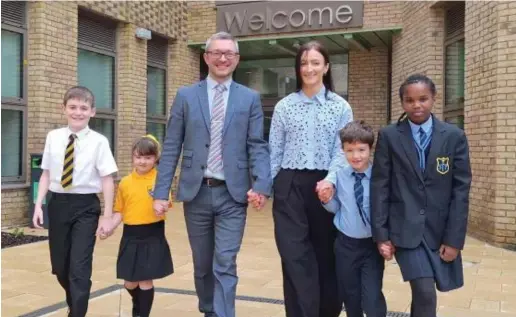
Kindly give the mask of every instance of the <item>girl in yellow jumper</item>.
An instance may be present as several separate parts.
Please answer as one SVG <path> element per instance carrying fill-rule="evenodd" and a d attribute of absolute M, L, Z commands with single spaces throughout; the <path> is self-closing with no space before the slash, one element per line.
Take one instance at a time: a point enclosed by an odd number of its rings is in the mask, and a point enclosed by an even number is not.
<path fill-rule="evenodd" d="M 153 210 L 153 189 L 157 172 L 155 166 L 160 156 L 160 146 L 158 141 L 150 134 L 139 139 L 134 145 L 132 150 L 133 172 L 122 179 L 119 185 L 115 205 L 113 219 L 113 230 L 122 222 L 124 223 L 123 235 L 121 239 L 117 263 L 117 278 L 125 280 L 124 286 L 132 297 L 133 305 L 132 316 L 148 317 L 153 303 L 154 295 L 153 280 L 165 277 L 173 273 L 173 265 L 170 250 L 164 232 L 164 216 L 157 217 Z"/>

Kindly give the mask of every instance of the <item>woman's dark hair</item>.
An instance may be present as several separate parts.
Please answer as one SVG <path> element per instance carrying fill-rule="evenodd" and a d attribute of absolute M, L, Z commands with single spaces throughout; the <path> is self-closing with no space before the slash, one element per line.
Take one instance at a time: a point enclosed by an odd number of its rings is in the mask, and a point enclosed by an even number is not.
<path fill-rule="evenodd" d="M 430 90 L 431 93 L 434 98 L 437 92 L 436 87 L 434 83 L 430 78 L 423 74 L 413 74 L 408 77 L 402 84 L 399 89 L 399 96 L 402 103 L 403 99 L 406 88 L 409 85 L 419 83 L 423 83 L 427 85 L 427 86 Z M 399 118 L 397 123 L 400 123 L 406 117 L 406 113 L 404 111 Z"/>
<path fill-rule="evenodd" d="M 330 64 L 329 55 L 327 51 L 321 43 L 317 41 L 311 41 L 304 44 L 300 47 L 296 56 L 295 62 L 296 82 L 296 91 L 300 91 L 302 88 L 301 65 L 301 60 L 304 53 L 313 49 L 319 52 L 323 56 L 325 64 Z M 333 81 L 331 71 L 331 64 L 324 76 L 323 74 L 323 83 L 326 89 L 326 95 L 330 91 L 334 91 Z"/>

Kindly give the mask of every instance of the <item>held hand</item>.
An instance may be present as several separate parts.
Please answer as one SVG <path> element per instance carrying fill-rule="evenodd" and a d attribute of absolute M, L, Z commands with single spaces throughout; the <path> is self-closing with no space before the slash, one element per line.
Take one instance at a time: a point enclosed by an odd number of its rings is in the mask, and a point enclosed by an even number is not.
<path fill-rule="evenodd" d="M 327 203 L 331 200 L 334 194 L 334 185 L 331 183 L 327 181 L 323 180 L 318 182 L 316 187 L 316 191 L 318 195 L 318 197 L 322 202 L 326 204 Z"/>
<path fill-rule="evenodd" d="M 254 192 L 252 189 L 247 192 L 248 198 L 248 203 L 254 208 L 258 210 L 261 210 L 264 206 L 266 202 L 266 197 L 262 194 L 261 194 Z"/>
<path fill-rule="evenodd" d="M 458 249 L 442 244 L 439 251 L 441 259 L 446 262 L 451 262 L 455 260 L 458 255 L 459 251 Z"/>
<path fill-rule="evenodd" d="M 100 216 L 99 222 L 96 234 L 99 237 L 103 240 L 110 236 L 113 232 L 113 227 L 112 219 L 108 217 L 104 216 Z"/>
<path fill-rule="evenodd" d="M 155 200 L 153 203 L 153 210 L 154 208 L 155 215 L 159 217 L 164 215 L 170 205 L 170 204 L 168 201 L 164 200 Z"/>
<path fill-rule="evenodd" d="M 333 197 L 335 193 L 335 192 L 334 188 L 324 188 L 319 191 L 318 196 L 322 203 L 327 204 Z"/>
<path fill-rule="evenodd" d="M 380 253 L 384 258 L 385 260 L 389 261 L 392 259 L 395 252 L 395 248 L 391 241 L 388 241 L 384 242 L 378 243 L 378 249 Z"/>
<path fill-rule="evenodd" d="M 35 228 L 42 229 L 43 221 L 43 211 L 41 207 L 41 206 L 36 205 L 34 211 L 33 220 L 33 224 Z"/>

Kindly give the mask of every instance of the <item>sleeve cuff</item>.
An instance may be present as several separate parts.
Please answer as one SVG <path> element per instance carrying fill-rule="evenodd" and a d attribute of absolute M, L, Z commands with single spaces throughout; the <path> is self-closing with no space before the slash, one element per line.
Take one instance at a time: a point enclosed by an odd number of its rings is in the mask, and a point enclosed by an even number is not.
<path fill-rule="evenodd" d="M 339 205 L 334 196 L 329 202 L 325 204 L 321 202 L 322 205 L 327 211 L 335 214 L 338 210 L 339 209 Z"/>
<path fill-rule="evenodd" d="M 389 237 L 388 230 L 384 228 L 379 229 L 373 230 L 374 238 L 375 241 L 379 243 L 389 241 Z"/>

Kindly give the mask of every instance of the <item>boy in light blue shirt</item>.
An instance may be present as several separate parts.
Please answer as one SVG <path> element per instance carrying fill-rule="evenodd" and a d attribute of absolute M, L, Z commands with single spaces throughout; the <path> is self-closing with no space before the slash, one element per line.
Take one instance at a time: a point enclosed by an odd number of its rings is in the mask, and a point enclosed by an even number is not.
<path fill-rule="evenodd" d="M 382 286 L 384 267 L 384 259 L 377 249 L 377 244 L 372 240 L 370 217 L 369 190 L 372 166 L 369 161 L 370 154 L 374 141 L 374 134 L 372 129 L 362 121 L 353 121 L 346 125 L 340 132 L 340 137 L 344 153 L 349 164 L 337 171 L 332 180 L 334 187 L 329 196 L 323 194 L 319 196 L 326 210 L 335 214 L 334 223 L 339 232 L 334 246 L 339 293 L 339 298 L 344 304 L 348 317 L 360 317 L 364 314 L 368 317 L 385 317 L 387 312 L 386 302 L 382 290 Z"/>

